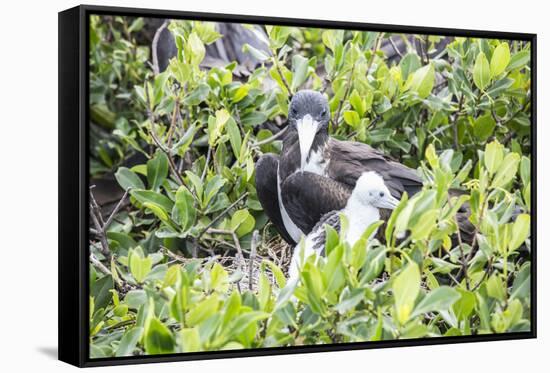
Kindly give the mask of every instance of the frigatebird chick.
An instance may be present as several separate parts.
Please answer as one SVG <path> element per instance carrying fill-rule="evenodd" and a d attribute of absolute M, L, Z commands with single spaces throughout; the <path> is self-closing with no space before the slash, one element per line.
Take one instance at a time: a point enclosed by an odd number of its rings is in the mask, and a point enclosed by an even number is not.
<path fill-rule="evenodd" d="M 289 270 L 289 277 L 290 281 L 297 281 L 299 274 L 299 266 L 303 258 L 304 260 L 312 254 L 316 252 L 319 256 L 324 255 L 326 236 L 325 226 L 328 225 L 344 236 L 345 242 L 352 246 L 360 239 L 368 227 L 380 219 L 380 209 L 394 209 L 399 202 L 396 198 L 392 196 L 381 175 L 373 171 L 369 171 L 362 174 L 359 178 L 345 206 L 342 210 L 334 210 L 324 215 L 309 234 L 305 237 L 304 242 L 298 245 L 294 251 Z M 340 233 L 340 218 L 341 214 L 345 216 L 349 223 L 348 228 L 346 232 Z M 369 238 L 370 240 L 376 233 L 375 229 Z"/>

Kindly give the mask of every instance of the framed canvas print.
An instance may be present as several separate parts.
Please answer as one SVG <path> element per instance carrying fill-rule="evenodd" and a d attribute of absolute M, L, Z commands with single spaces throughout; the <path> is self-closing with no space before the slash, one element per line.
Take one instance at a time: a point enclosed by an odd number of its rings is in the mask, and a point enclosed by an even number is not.
<path fill-rule="evenodd" d="M 59 13 L 59 359 L 78 366 L 122 364 L 529 338 L 536 337 L 536 167 L 536 35 L 512 33 L 89 6 L 82 6 Z"/>

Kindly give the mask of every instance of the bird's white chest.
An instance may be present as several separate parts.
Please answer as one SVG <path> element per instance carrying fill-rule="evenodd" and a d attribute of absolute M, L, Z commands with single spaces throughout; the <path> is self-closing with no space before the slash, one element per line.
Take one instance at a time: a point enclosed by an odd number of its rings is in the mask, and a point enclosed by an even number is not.
<path fill-rule="evenodd" d="M 325 176 L 326 169 L 329 162 L 323 158 L 323 152 L 320 150 L 314 152 L 310 152 L 309 156 L 304 167 L 304 171 L 307 171 L 318 175 Z"/>
<path fill-rule="evenodd" d="M 345 237 L 346 242 L 352 247 L 362 236 L 367 228 L 373 223 L 380 219 L 380 215 L 379 210 L 370 206 L 347 206 L 343 213 L 347 217 L 349 224 Z M 374 231 L 369 238 L 369 240 L 377 233 Z"/>

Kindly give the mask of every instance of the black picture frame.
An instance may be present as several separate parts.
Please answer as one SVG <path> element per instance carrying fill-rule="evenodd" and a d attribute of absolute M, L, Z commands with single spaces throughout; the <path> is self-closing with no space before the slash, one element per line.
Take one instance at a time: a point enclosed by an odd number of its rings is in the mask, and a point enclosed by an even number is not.
<path fill-rule="evenodd" d="M 59 113 L 59 191 L 59 245 L 58 249 L 59 277 L 58 322 L 59 360 L 81 367 L 225 358 L 350 350 L 394 347 L 537 338 L 537 305 L 536 272 L 537 262 L 536 225 L 537 210 L 536 203 L 536 170 L 537 161 L 536 116 L 537 94 L 536 90 L 537 34 L 523 33 L 377 24 L 335 21 L 236 15 L 148 9 L 81 5 L 59 13 L 58 51 L 59 55 L 58 77 L 59 85 L 58 109 Z M 88 127 L 89 63 L 88 59 L 89 23 L 89 14 L 100 14 L 211 21 L 234 22 L 392 32 L 522 40 L 531 42 L 532 91 L 531 120 L 532 157 L 531 172 L 534 181 L 531 185 L 532 207 L 531 242 L 532 246 L 531 289 L 531 332 L 523 332 L 472 336 L 425 338 L 404 340 L 286 347 L 144 356 L 90 359 L 88 351 L 88 222 L 89 218 L 88 203 L 88 155 Z"/>

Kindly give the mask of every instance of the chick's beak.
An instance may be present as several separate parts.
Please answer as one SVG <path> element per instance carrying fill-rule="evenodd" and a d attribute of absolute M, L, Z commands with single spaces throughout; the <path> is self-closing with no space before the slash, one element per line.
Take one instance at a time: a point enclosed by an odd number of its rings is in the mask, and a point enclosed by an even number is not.
<path fill-rule="evenodd" d="M 399 203 L 399 200 L 393 197 L 391 194 L 387 193 L 384 197 L 380 198 L 381 199 L 377 201 L 377 206 L 378 208 L 391 209 L 395 209 Z"/>

